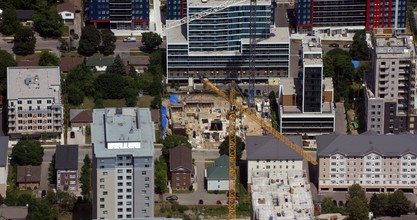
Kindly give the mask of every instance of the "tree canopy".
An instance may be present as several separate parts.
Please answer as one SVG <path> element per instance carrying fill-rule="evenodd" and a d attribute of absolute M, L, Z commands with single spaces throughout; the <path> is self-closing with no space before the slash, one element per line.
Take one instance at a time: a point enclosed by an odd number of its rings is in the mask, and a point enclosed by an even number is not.
<path fill-rule="evenodd" d="M 145 32 L 143 33 L 142 34 L 142 42 L 146 49 L 148 50 L 152 50 L 156 47 L 160 47 L 158 46 L 162 43 L 162 39 L 160 35 L 154 32 Z"/>
<path fill-rule="evenodd" d="M 321 205 L 321 213 L 337 213 L 339 212 L 339 208 L 334 203 L 331 197 L 325 197 L 322 202 Z"/>
<path fill-rule="evenodd" d="M 51 53 L 48 51 L 42 51 L 40 57 L 38 65 L 41 66 L 59 66 L 59 59 L 55 54 Z"/>
<path fill-rule="evenodd" d="M 36 43 L 36 39 L 34 35 L 34 32 L 28 27 L 22 27 L 17 30 L 17 31 L 14 37 L 14 43 L 13 50 L 15 54 L 24 56 L 26 55 L 33 54 L 35 49 Z"/>
<path fill-rule="evenodd" d="M 11 161 L 12 165 L 27 165 L 38 166 L 42 164 L 44 152 L 40 142 L 36 140 L 21 140 L 12 148 Z"/>
<path fill-rule="evenodd" d="M 84 93 L 79 87 L 72 84 L 70 85 L 69 85 L 67 90 L 68 96 L 68 102 L 73 105 L 79 105 L 83 102 L 84 98 Z"/>
<path fill-rule="evenodd" d="M 370 199 L 369 205 L 370 207 L 370 211 L 373 212 L 374 216 L 384 216 L 388 214 L 388 210 L 389 206 L 388 201 L 388 195 L 384 193 L 378 193 L 380 194 L 374 193 Z"/>
<path fill-rule="evenodd" d="M 102 96 L 101 98 L 108 99 L 119 99 L 124 98 L 125 79 L 121 75 L 115 74 L 102 74 L 97 77 L 94 83 L 94 86 L 96 93 Z"/>
<path fill-rule="evenodd" d="M 64 23 L 62 18 L 55 8 L 47 5 L 48 6 L 40 6 L 38 11 L 33 16 L 34 27 L 41 37 L 55 37 L 53 38 L 60 37 L 62 34 L 62 28 L 64 27 Z"/>
<path fill-rule="evenodd" d="M 353 42 L 352 44 L 349 52 L 353 60 L 368 60 L 369 58 L 369 49 L 367 45 L 366 38 L 366 30 L 364 29 L 365 30 L 356 31 L 354 36 L 353 38 Z"/>
<path fill-rule="evenodd" d="M 57 179 L 55 167 L 55 160 L 56 154 L 54 153 L 52 157 L 52 159 L 49 165 L 48 170 L 48 180 L 50 184 L 56 184 L 56 179 Z"/>
<path fill-rule="evenodd" d="M 0 92 L 2 95 L 6 95 L 6 87 L 7 79 L 6 81 L 7 75 L 7 67 L 12 67 L 17 66 L 17 64 L 12 55 L 8 53 L 8 52 L 4 50 L 0 50 Z"/>
<path fill-rule="evenodd" d="M 98 51 L 98 48 L 100 44 L 101 40 L 100 32 L 96 29 L 94 25 L 87 25 L 87 26 L 83 28 L 81 36 L 79 43 L 78 52 L 83 55 L 86 56 L 90 56 Z"/>
<path fill-rule="evenodd" d="M 90 201 L 91 199 L 91 183 L 92 167 L 91 160 L 88 154 L 87 154 L 83 160 L 84 164 L 81 169 L 80 181 L 81 185 L 81 195 L 83 195 L 85 201 Z"/>
<path fill-rule="evenodd" d="M 120 55 L 117 55 L 114 60 L 113 64 L 107 67 L 106 72 L 107 73 L 113 74 L 126 75 L 126 69 L 122 59 L 121 59 Z"/>
<path fill-rule="evenodd" d="M 364 203 L 362 199 L 358 197 L 353 197 L 355 198 L 350 199 L 347 205 L 347 208 L 348 218 L 354 220 L 368 220 L 369 218 L 369 212 L 367 207 L 367 203 Z"/>
<path fill-rule="evenodd" d="M 188 142 L 188 138 L 184 136 L 180 135 L 177 135 L 173 134 L 175 135 L 170 135 L 166 137 L 163 141 L 162 155 L 163 155 L 165 159 L 169 158 L 169 151 L 170 149 L 181 145 L 191 148 L 191 144 Z"/>
<path fill-rule="evenodd" d="M 102 39 L 101 51 L 104 55 L 108 55 L 112 54 L 115 49 L 116 48 L 115 43 L 117 39 L 113 32 L 109 29 L 103 29 L 105 30 L 101 30 L 101 41 Z"/>
<path fill-rule="evenodd" d="M 245 148 L 245 144 L 240 137 L 236 136 L 236 158 L 241 160 L 242 154 Z M 224 141 L 220 144 L 219 149 L 219 154 L 221 155 L 225 154 L 225 155 L 229 156 L 229 136 L 227 136 Z"/>
<path fill-rule="evenodd" d="M 79 88 L 85 95 L 92 95 L 94 92 L 94 78 L 93 73 L 90 68 L 86 67 L 84 64 L 80 64 L 69 71 L 65 82 L 67 87 L 74 85 L 74 86 Z"/>
<path fill-rule="evenodd" d="M 410 202 L 405 196 L 402 190 L 397 190 L 396 191 L 388 196 L 388 211 L 389 215 L 394 216 L 400 216 L 408 213 L 408 211 L 410 207 Z"/>
<path fill-rule="evenodd" d="M 162 157 L 160 158 L 155 160 L 155 178 L 154 176 L 155 182 L 155 193 L 161 194 L 166 192 L 167 188 L 168 177 L 167 176 L 167 165 L 164 159 Z"/>
<path fill-rule="evenodd" d="M 9 36 L 15 34 L 20 25 L 18 20 L 17 18 L 17 14 L 15 8 L 9 6 L 5 8 L 2 14 L 2 18 L 0 21 L 0 31 L 5 35 Z"/>

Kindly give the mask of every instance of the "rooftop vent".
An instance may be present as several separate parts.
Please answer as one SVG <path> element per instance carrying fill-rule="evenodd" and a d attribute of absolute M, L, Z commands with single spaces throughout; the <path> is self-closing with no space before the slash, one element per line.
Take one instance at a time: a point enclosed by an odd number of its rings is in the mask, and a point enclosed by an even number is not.
<path fill-rule="evenodd" d="M 26 77 L 24 81 L 26 85 L 30 85 L 32 82 L 32 78 L 31 77 L 27 77 L 27 79 Z"/>
<path fill-rule="evenodd" d="M 38 82 L 39 80 L 39 79 L 38 75 L 35 75 L 35 82 Z"/>
<path fill-rule="evenodd" d="M 116 108 L 116 115 L 122 115 L 123 111 L 122 108 Z"/>

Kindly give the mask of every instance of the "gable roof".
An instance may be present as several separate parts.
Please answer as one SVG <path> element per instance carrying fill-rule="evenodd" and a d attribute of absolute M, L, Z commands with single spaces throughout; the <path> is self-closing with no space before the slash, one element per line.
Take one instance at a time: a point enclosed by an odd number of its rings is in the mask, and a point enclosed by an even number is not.
<path fill-rule="evenodd" d="M 16 181 L 19 183 L 27 183 L 40 182 L 41 176 L 41 166 L 32 166 L 28 165 L 30 166 L 18 166 L 17 169 L 17 176 Z"/>
<path fill-rule="evenodd" d="M 138 66 L 145 66 L 149 65 L 150 61 L 150 60 L 149 56 L 129 56 L 125 58 L 127 59 L 125 60 L 124 61 L 125 65 Z"/>
<path fill-rule="evenodd" d="M 336 133 L 332 133 L 327 135 L 316 136 L 317 144 L 317 150 L 318 156 L 328 156 L 339 153 L 349 156 L 362 156 L 372 152 L 379 154 L 382 156 L 399 156 L 409 152 L 417 155 L 417 135 L 406 133 L 395 135 L 391 134 L 383 135 L 379 135 L 374 132 L 366 132 L 359 135 L 344 135 Z"/>
<path fill-rule="evenodd" d="M 92 67 L 99 66 L 108 66 L 112 65 L 114 61 L 114 57 L 87 57 L 86 60 L 86 66 Z"/>
<path fill-rule="evenodd" d="M 92 123 L 93 119 L 93 110 L 91 109 L 71 109 L 70 112 L 70 123 Z"/>
<path fill-rule="evenodd" d="M 17 18 L 20 20 L 31 20 L 33 16 L 36 12 L 35 10 L 16 10 Z"/>
<path fill-rule="evenodd" d="M 76 56 L 77 57 L 61 57 L 60 60 L 60 70 L 64 72 L 69 72 L 70 70 L 78 65 L 82 64 L 84 61 L 84 59 L 85 58 Z"/>
<path fill-rule="evenodd" d="M 214 166 L 212 167 L 207 168 L 207 174 L 206 178 L 209 180 L 212 179 L 229 179 L 229 169 L 228 165 L 229 159 L 227 155 L 222 155 L 214 161 Z"/>
<path fill-rule="evenodd" d="M 55 169 L 58 170 L 77 170 L 78 168 L 78 145 L 59 145 L 56 147 L 55 164 Z"/>
<path fill-rule="evenodd" d="M 55 7 L 57 7 L 57 11 L 60 12 L 67 11 L 73 13 L 75 13 L 75 8 L 73 4 L 69 3 L 61 3 L 63 4 L 59 4 Z"/>
<path fill-rule="evenodd" d="M 34 58 L 30 58 L 20 59 L 16 60 L 17 64 L 17 66 L 38 66 L 39 64 L 40 57 L 32 57 Z"/>
<path fill-rule="evenodd" d="M 181 168 L 189 171 L 190 173 L 192 170 L 192 152 L 190 148 L 183 146 L 178 146 L 170 149 L 169 156 L 170 168 L 170 172 L 172 172 Z"/>
<path fill-rule="evenodd" d="M 269 160 L 267 159 L 274 160 L 303 160 L 303 157 L 297 153 L 292 149 L 280 140 L 271 135 L 265 136 L 247 136 L 246 140 L 247 156 L 247 160 Z M 302 146 L 302 140 L 301 136 L 287 136 L 289 139 L 299 146 Z"/>
<path fill-rule="evenodd" d="M 25 220 L 27 218 L 28 212 L 28 207 L 26 206 L 13 206 L 9 207 L 4 204 L 0 206 L 0 219 L 4 218 L 5 219 L 21 220 Z"/>
<path fill-rule="evenodd" d="M 161 118 L 160 114 L 160 110 L 158 109 L 152 109 L 151 112 L 151 118 L 154 123 L 159 123 L 160 121 L 160 116 Z"/>
<path fill-rule="evenodd" d="M 8 145 L 9 137 L 7 136 L 1 136 L 0 139 L 0 167 L 4 167 L 7 166 L 8 154 Z"/>

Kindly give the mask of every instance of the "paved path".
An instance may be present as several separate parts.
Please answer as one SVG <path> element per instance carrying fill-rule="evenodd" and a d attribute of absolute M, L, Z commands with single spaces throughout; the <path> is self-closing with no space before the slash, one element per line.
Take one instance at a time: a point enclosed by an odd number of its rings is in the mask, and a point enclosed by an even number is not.
<path fill-rule="evenodd" d="M 335 128 L 336 132 L 343 134 L 346 134 L 346 126 L 347 124 L 345 116 L 345 110 L 344 105 L 342 102 L 338 102 L 337 104 L 336 102 L 335 117 Z"/>

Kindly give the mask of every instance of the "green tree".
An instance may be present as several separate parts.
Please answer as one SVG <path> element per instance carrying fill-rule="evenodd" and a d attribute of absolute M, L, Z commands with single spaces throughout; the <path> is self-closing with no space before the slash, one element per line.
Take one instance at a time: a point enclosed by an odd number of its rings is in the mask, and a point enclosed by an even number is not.
<path fill-rule="evenodd" d="M 383 216 L 387 215 L 389 206 L 388 201 L 388 195 L 384 193 L 378 193 L 380 194 L 374 193 L 370 199 L 369 205 L 371 213 L 372 211 L 375 216 Z"/>
<path fill-rule="evenodd" d="M 97 52 L 99 46 L 101 41 L 100 32 L 96 29 L 94 25 L 87 25 L 87 26 L 83 28 L 81 36 L 79 43 L 78 52 L 82 55 L 86 56 L 90 56 Z"/>
<path fill-rule="evenodd" d="M 87 154 L 83 160 L 84 164 L 81 169 L 80 184 L 81 182 L 81 196 L 82 194 L 85 201 L 90 201 L 91 199 L 91 179 L 92 171 L 91 160 L 88 154 Z"/>
<path fill-rule="evenodd" d="M 125 103 L 127 107 L 134 107 L 138 104 L 137 103 L 138 100 L 136 96 L 128 96 L 130 97 L 126 97 L 125 100 L 126 102 Z"/>
<path fill-rule="evenodd" d="M 34 14 L 33 17 L 34 26 L 39 35 L 43 37 L 60 37 L 62 34 L 62 28 L 64 27 L 64 23 L 62 18 L 54 7 L 46 6 L 40 6 L 37 13 Z"/>
<path fill-rule="evenodd" d="M 358 198 L 363 201 L 363 202 L 367 207 L 368 209 L 368 201 L 366 197 L 366 194 L 362 187 L 358 184 L 353 184 L 349 187 L 348 194 L 348 201 L 349 201 L 354 198 Z"/>
<path fill-rule="evenodd" d="M 106 72 L 107 73 L 113 74 L 126 75 L 126 69 L 122 59 L 121 59 L 120 55 L 117 55 L 114 60 L 113 64 L 107 67 Z"/>
<path fill-rule="evenodd" d="M 58 190 L 56 194 L 56 196 L 57 202 L 61 209 L 62 210 L 63 210 L 66 212 L 72 212 L 74 209 L 76 201 L 76 198 L 74 194 L 67 192 L 59 190 Z"/>
<path fill-rule="evenodd" d="M 68 88 L 68 102 L 73 105 L 80 105 L 84 100 L 84 94 L 82 90 L 78 87 L 73 84 L 71 84 Z"/>
<path fill-rule="evenodd" d="M 353 42 L 349 51 L 352 58 L 352 59 L 357 60 L 368 60 L 369 58 L 369 49 L 367 45 L 366 38 L 366 29 L 360 31 L 356 31 L 354 36 L 353 38 Z"/>
<path fill-rule="evenodd" d="M 154 96 L 154 98 L 151 102 L 151 108 L 154 109 L 160 109 L 162 104 L 162 100 L 161 95 L 157 94 L 159 95 Z"/>
<path fill-rule="evenodd" d="M 28 215 L 27 219 L 34 220 L 53 220 L 55 219 L 50 206 L 51 205 L 44 201 L 38 201 L 40 202 L 36 202 L 31 205 L 29 205 Z"/>
<path fill-rule="evenodd" d="M 4 50 L 0 50 L 0 94 L 4 96 L 6 93 L 7 72 L 7 67 L 12 67 L 17 66 L 17 64 L 12 55 L 8 53 L 8 52 Z"/>
<path fill-rule="evenodd" d="M 333 62 L 332 58 L 328 55 L 325 55 L 323 59 L 323 73 L 325 77 L 332 77 L 332 79 L 335 75 L 334 69 Z"/>
<path fill-rule="evenodd" d="M 107 99 L 119 99 L 124 97 L 125 80 L 124 80 L 123 76 L 116 74 L 100 74 L 96 79 L 94 83 L 94 87 L 96 91 L 102 94 L 102 98 Z"/>
<path fill-rule="evenodd" d="M 59 66 L 59 59 L 55 54 L 51 53 L 48 51 L 42 51 L 42 53 L 41 53 L 38 65 L 41 66 Z"/>
<path fill-rule="evenodd" d="M 187 137 L 180 135 L 174 135 L 176 134 L 168 136 L 163 140 L 163 143 L 162 154 L 166 160 L 167 159 L 169 158 L 169 150 L 177 146 L 183 145 L 187 147 L 191 148 L 191 144 L 188 141 Z"/>
<path fill-rule="evenodd" d="M 67 52 L 71 50 L 70 46 L 67 40 L 63 39 L 64 38 L 59 38 L 58 40 L 61 44 L 60 43 L 59 50 L 62 52 Z"/>
<path fill-rule="evenodd" d="M 236 157 L 239 161 L 241 159 L 242 155 L 243 152 L 245 148 L 245 144 L 240 137 L 236 136 Z M 219 150 L 219 154 L 221 155 L 225 154 L 225 155 L 229 156 L 229 136 L 227 136 L 223 142 L 222 142 L 218 148 Z"/>
<path fill-rule="evenodd" d="M 325 214 L 326 213 L 337 213 L 339 212 L 339 208 L 335 205 L 331 197 L 325 197 L 322 202 L 321 205 L 321 213 Z"/>
<path fill-rule="evenodd" d="M 36 37 L 35 39 L 34 32 L 28 27 L 22 27 L 17 30 L 15 35 L 14 38 L 14 43 L 13 50 L 15 54 L 20 55 L 27 56 L 25 55 L 33 54 L 35 49 L 36 41 Z"/>
<path fill-rule="evenodd" d="M 94 78 L 93 73 L 90 68 L 87 67 L 83 64 L 77 66 L 70 70 L 66 78 L 66 84 L 68 87 L 72 85 L 73 85 L 81 90 L 85 95 L 89 96 L 94 94 Z"/>
<path fill-rule="evenodd" d="M 27 165 L 38 166 L 42 164 L 44 152 L 40 142 L 36 140 L 21 140 L 13 147 L 11 157 L 11 164 L 14 165 Z"/>
<path fill-rule="evenodd" d="M 0 29 L 3 34 L 9 36 L 15 34 L 20 25 L 18 20 L 15 8 L 11 7 L 6 7 L 3 12 L 2 17 L 2 18 L 0 21 Z"/>
<path fill-rule="evenodd" d="M 156 33 L 152 32 L 146 32 L 142 33 L 142 42 L 146 49 L 148 50 L 152 50 L 156 47 L 160 47 L 158 46 L 162 43 L 162 39 L 160 35 Z"/>
<path fill-rule="evenodd" d="M 105 29 L 101 30 L 101 38 L 102 42 L 101 51 L 104 55 L 109 55 L 113 53 L 115 49 L 116 48 L 115 43 L 117 39 L 113 32 L 109 29 Z"/>
<path fill-rule="evenodd" d="M 11 0 L 11 2 L 16 9 L 33 9 L 34 4 L 35 6 L 36 0 Z"/>
<path fill-rule="evenodd" d="M 164 159 L 162 157 L 160 158 L 155 160 L 155 169 L 154 173 L 155 185 L 155 193 L 162 194 L 166 192 L 167 188 L 168 177 L 167 176 L 167 165 Z"/>
<path fill-rule="evenodd" d="M 349 200 L 348 204 L 346 209 L 348 214 L 348 218 L 352 220 L 368 220 L 369 218 L 369 212 L 368 208 L 367 203 L 363 203 L 365 202 L 359 197 L 353 197 L 353 198 Z"/>
<path fill-rule="evenodd" d="M 103 99 L 97 99 L 95 102 L 95 104 L 93 108 L 95 109 L 104 108 L 105 107 L 103 101 Z"/>
<path fill-rule="evenodd" d="M 56 185 L 56 179 L 57 179 L 55 167 L 55 154 L 56 156 L 55 152 L 52 157 L 51 163 L 49 165 L 48 170 L 49 174 L 48 175 L 48 179 L 50 184 Z"/>
<path fill-rule="evenodd" d="M 410 207 L 410 202 L 405 196 L 402 190 L 396 190 L 396 191 L 388 196 L 388 211 L 389 215 L 394 216 L 399 216 L 407 214 Z"/>

